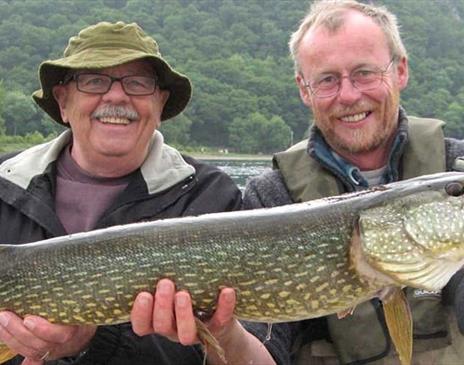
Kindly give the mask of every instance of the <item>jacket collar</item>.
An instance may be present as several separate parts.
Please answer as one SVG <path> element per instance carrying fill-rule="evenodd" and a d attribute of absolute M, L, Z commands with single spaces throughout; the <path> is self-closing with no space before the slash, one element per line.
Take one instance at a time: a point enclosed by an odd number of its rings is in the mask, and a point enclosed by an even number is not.
<path fill-rule="evenodd" d="M 143 177 L 146 183 L 149 194 L 154 194 L 170 187 L 182 181 L 195 173 L 194 167 L 185 162 L 180 153 L 173 148 L 165 144 L 162 134 L 156 130 L 151 141 L 149 154 L 140 169 Z M 62 149 L 70 143 L 72 135 L 71 131 L 67 130 L 56 138 L 46 143 L 34 146 L 3 162 L 0 166 L 0 178 L 3 178 L 26 190 L 34 177 L 43 174 L 51 163 L 56 161 Z"/>
<path fill-rule="evenodd" d="M 153 194 L 160 192 L 169 188 L 184 180 L 195 173 L 194 167 L 186 162 L 185 161 L 177 150 L 165 144 L 163 136 L 159 131 L 155 131 L 151 143 L 150 151 L 146 159 L 141 167 L 141 172 L 147 185 L 148 193 Z"/>
<path fill-rule="evenodd" d="M 340 179 L 350 192 L 356 190 L 368 187 L 368 183 L 362 176 L 358 167 L 349 163 L 337 154 L 335 154 L 326 142 L 320 130 L 313 124 L 310 128 L 307 150 L 308 154 Z M 408 120 L 405 112 L 400 106 L 398 118 L 398 127 L 391 151 L 390 152 L 388 163 L 384 177 L 384 183 L 388 183 L 398 179 L 400 158 L 407 143 L 408 139 Z"/>
<path fill-rule="evenodd" d="M 27 189 L 30 183 L 35 176 L 43 174 L 51 162 L 55 161 L 64 147 L 69 144 L 71 137 L 71 131 L 67 130 L 56 138 L 46 143 L 34 146 L 26 150 L 3 162 L 0 166 L 0 178 L 3 178 L 17 185 L 23 189 Z"/>

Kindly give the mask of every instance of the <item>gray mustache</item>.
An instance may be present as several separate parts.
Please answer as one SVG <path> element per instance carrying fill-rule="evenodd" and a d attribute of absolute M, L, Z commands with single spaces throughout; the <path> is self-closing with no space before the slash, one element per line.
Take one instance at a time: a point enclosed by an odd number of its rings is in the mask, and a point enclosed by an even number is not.
<path fill-rule="evenodd" d="M 139 119 L 139 114 L 135 111 L 130 108 L 123 106 L 107 105 L 99 108 L 92 113 L 91 117 L 99 119 L 100 118 L 107 117 L 126 118 L 130 120 L 134 120 Z"/>

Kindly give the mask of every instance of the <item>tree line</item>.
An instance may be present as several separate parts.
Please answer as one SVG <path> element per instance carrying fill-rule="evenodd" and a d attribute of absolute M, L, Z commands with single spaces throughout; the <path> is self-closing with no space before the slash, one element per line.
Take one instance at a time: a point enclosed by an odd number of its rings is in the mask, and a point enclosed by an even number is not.
<path fill-rule="evenodd" d="M 101 21 L 117 21 L 136 22 L 157 40 L 162 54 L 175 68 L 189 76 L 193 84 L 193 98 L 185 112 L 174 120 L 163 123 L 162 130 L 168 143 L 181 147 L 199 148 L 203 147 L 227 149 L 231 151 L 250 153 L 271 153 L 285 148 L 293 141 L 303 138 L 312 118 L 300 101 L 297 88 L 293 79 L 293 64 L 288 54 L 287 41 L 311 3 L 301 0 L 24 0 L 0 0 L 0 136 L 18 136 L 49 136 L 60 132 L 61 127 L 36 107 L 29 95 L 39 87 L 37 69 L 41 61 L 60 57 L 69 38 L 85 26 Z M 464 0 L 427 1 L 423 0 L 365 0 L 386 6 L 397 15 L 410 61 L 410 83 L 402 95 L 402 104 L 409 114 L 442 119 L 447 122 L 446 134 L 459 138 L 464 138 L 464 63 L 461 59 L 464 52 Z"/>

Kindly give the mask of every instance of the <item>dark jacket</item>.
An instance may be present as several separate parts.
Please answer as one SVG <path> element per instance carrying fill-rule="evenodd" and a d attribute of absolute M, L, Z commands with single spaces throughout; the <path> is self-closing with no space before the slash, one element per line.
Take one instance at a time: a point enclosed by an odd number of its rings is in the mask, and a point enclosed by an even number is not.
<path fill-rule="evenodd" d="M 160 178 L 158 172 L 154 173 L 157 167 L 153 162 L 156 156 L 147 159 L 141 168 L 132 173 L 129 184 L 98 222 L 96 228 L 101 228 L 128 223 L 176 217 L 199 215 L 207 213 L 236 210 L 240 208 L 242 194 L 229 177 L 217 168 L 200 162 L 192 158 L 181 155 L 161 142 L 162 148 L 155 153 L 163 155 L 164 165 L 168 160 L 169 172 Z M 67 234 L 54 211 L 54 198 L 56 179 L 56 159 L 63 147 L 69 143 L 70 134 L 67 132 L 56 140 L 44 145 L 34 147 L 19 154 L 11 154 L 0 158 L 0 244 L 19 244 Z M 72 359 L 46 363 L 112 364 L 141 364 L 203 364 L 203 354 L 197 346 L 183 346 L 156 335 L 139 337 L 134 334 L 129 323 L 115 326 L 100 326 L 87 352 L 76 361 Z M 19 356 L 6 363 L 9 365 L 18 364 L 22 361 Z"/>

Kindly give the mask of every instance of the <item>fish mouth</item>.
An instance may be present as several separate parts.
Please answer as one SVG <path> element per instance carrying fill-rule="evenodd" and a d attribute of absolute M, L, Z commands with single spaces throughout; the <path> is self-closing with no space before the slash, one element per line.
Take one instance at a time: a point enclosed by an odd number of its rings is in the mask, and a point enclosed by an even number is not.
<path fill-rule="evenodd" d="M 357 123 L 367 118 L 371 113 L 370 111 L 367 111 L 363 112 L 352 114 L 341 116 L 337 118 L 346 123 Z"/>

